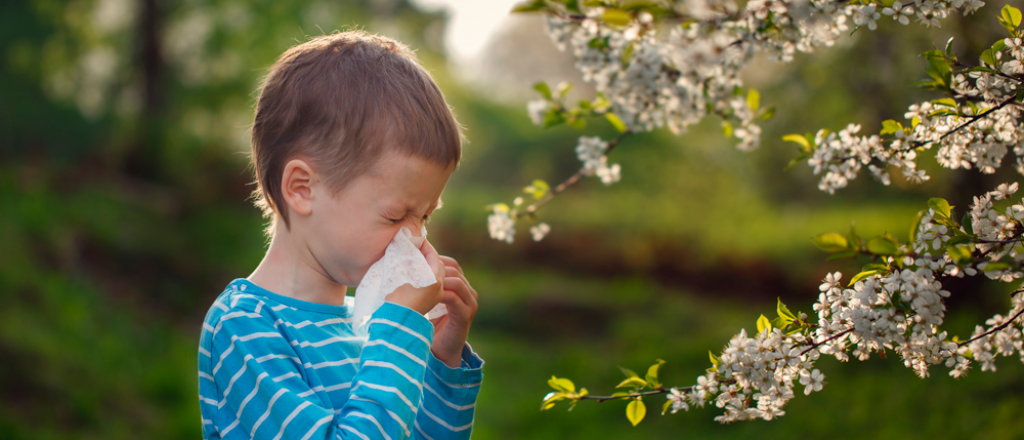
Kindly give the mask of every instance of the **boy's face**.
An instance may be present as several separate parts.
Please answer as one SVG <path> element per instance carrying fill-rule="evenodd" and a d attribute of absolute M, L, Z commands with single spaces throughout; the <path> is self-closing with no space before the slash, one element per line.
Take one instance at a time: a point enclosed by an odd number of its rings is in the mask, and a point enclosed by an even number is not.
<path fill-rule="evenodd" d="M 315 270 L 318 265 L 329 278 L 348 286 L 357 286 L 370 266 L 384 255 L 386 247 L 402 227 L 406 227 L 416 236 L 420 236 L 422 226 L 432 212 L 439 207 L 441 194 L 455 167 L 446 168 L 417 157 L 400 153 L 385 153 L 373 168 L 350 182 L 334 196 L 324 181 L 315 186 L 318 194 L 313 199 L 313 209 L 303 235 L 314 261 L 310 262 Z"/>

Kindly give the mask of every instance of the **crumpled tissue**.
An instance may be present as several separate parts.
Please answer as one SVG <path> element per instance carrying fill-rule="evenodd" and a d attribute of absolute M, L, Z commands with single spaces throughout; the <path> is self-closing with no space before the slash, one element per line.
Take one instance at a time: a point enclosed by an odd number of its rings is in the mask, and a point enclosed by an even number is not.
<path fill-rule="evenodd" d="M 424 226 L 421 231 L 421 237 L 414 237 L 408 228 L 403 227 L 390 242 L 382 258 L 370 266 L 357 288 L 354 299 L 353 324 L 356 329 L 362 328 L 368 321 L 370 317 L 385 301 L 385 297 L 403 284 L 409 284 L 416 288 L 426 287 L 437 282 L 433 271 L 420 250 L 427 234 Z M 434 319 L 447 314 L 447 306 L 439 303 L 424 316 L 428 319 Z"/>

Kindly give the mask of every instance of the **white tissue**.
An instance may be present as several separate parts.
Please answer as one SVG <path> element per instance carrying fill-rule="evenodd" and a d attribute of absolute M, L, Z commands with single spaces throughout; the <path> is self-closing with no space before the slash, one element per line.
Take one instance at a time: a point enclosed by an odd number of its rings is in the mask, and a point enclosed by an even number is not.
<path fill-rule="evenodd" d="M 354 300 L 353 323 L 355 328 L 360 328 L 368 321 L 370 316 L 385 302 L 385 297 L 403 284 L 409 284 L 416 288 L 426 287 L 437 282 L 434 272 L 419 249 L 422 245 L 426 235 L 425 226 L 421 231 L 421 237 L 414 237 L 408 228 L 402 227 L 386 248 L 384 257 L 370 266 L 357 288 Z M 425 315 L 430 320 L 447 314 L 446 306 L 439 303 Z"/>

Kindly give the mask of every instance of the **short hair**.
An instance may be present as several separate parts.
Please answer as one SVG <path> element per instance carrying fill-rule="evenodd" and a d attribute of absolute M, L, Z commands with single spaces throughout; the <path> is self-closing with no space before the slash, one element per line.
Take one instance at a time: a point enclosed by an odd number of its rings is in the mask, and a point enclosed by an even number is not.
<path fill-rule="evenodd" d="M 408 47 L 393 39 L 355 30 L 317 37 L 288 49 L 277 59 L 260 86 L 251 138 L 251 158 L 256 177 L 255 203 L 271 221 L 267 232 L 273 232 L 275 211 L 281 215 L 286 227 L 290 226 L 281 186 L 282 173 L 286 162 L 296 158 L 308 159 L 315 169 L 326 176 L 329 187 L 335 192 L 373 167 L 385 152 L 395 151 L 416 156 L 443 166 L 457 165 L 461 157 L 461 129 L 439 88 Z"/>

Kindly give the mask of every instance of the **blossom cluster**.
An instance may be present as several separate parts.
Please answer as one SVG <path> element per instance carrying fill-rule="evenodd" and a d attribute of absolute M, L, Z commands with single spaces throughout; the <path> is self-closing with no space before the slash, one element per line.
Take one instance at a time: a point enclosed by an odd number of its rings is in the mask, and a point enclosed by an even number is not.
<path fill-rule="evenodd" d="M 615 164 L 609 166 L 607 162 L 607 157 L 605 153 L 608 149 L 608 143 L 603 141 L 598 137 L 580 137 L 576 151 L 579 158 L 583 163 L 583 169 L 586 175 L 597 175 L 605 185 L 609 185 L 620 180 L 620 164 Z"/>
<path fill-rule="evenodd" d="M 1022 62 L 1024 54 L 1020 38 L 1006 38 L 995 45 L 982 60 L 979 68 L 949 74 L 949 91 L 953 97 L 912 104 L 904 115 L 911 125 L 905 126 L 894 121 L 886 121 L 890 126 L 882 130 L 882 134 L 892 134 L 891 138 L 885 141 L 878 135 L 858 135 L 861 126 L 852 124 L 835 134 L 821 129 L 814 138 L 813 152 L 807 162 L 815 175 L 821 175 L 819 189 L 831 193 L 846 186 L 866 166 L 875 177 L 887 186 L 890 182 L 887 167 L 901 169 L 904 177 L 914 183 L 928 180 L 929 176 L 917 166 L 918 153 L 934 149 L 937 161 L 941 166 L 951 169 L 976 169 L 982 173 L 993 174 L 1011 150 L 1016 157 L 1016 170 L 1024 174 L 1024 126 L 1021 122 L 1021 106 L 1015 98 L 1024 88 Z M 947 53 L 942 58 L 953 56 Z"/>
<path fill-rule="evenodd" d="M 843 287 L 841 272 L 828 274 L 821 285 L 818 299 L 813 305 L 816 321 L 802 314 L 794 320 L 795 331 L 768 327 L 751 337 L 745 330 L 732 338 L 709 374 L 698 377 L 697 385 L 687 388 L 672 388 L 667 395 L 673 412 L 712 402 L 725 412 L 715 419 L 722 422 L 756 419 L 770 420 L 785 414 L 783 407 L 801 385 L 806 394 L 823 389 L 824 375 L 813 366 L 820 355 L 829 355 L 846 362 L 852 356 L 865 361 L 874 352 L 894 351 L 920 377 L 927 377 L 932 366 L 945 365 L 954 379 L 965 375 L 973 362 L 979 362 L 983 371 L 995 371 L 995 356 L 1019 356 L 1024 363 L 1024 296 L 1014 293 L 1007 315 L 996 315 L 975 329 L 970 339 L 960 342 L 941 329 L 945 316 L 945 300 L 951 293 L 942 287 L 942 278 L 971 276 L 981 273 L 995 280 L 1011 282 L 1023 276 L 1024 256 L 1016 252 L 1023 238 L 1024 201 L 999 209 L 994 202 L 1007 199 L 1018 190 L 1018 183 L 1005 184 L 975 199 L 966 217 L 970 223 L 961 225 L 951 220 L 948 206 L 938 205 L 922 213 L 912 241 L 898 246 L 893 254 L 884 257 L 885 269 Z M 967 246 L 967 254 L 957 254 L 956 246 Z"/>

